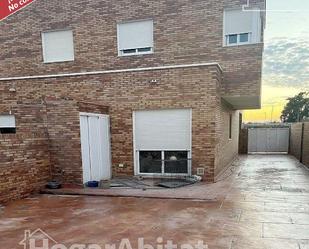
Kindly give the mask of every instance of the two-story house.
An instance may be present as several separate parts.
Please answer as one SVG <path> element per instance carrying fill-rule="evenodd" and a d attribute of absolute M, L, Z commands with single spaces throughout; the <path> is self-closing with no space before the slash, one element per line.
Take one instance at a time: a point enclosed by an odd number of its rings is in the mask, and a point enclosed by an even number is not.
<path fill-rule="evenodd" d="M 55 175 L 61 174 L 65 182 L 82 183 L 91 180 L 99 180 L 121 175 L 172 176 L 198 174 L 211 183 L 238 154 L 239 110 L 260 108 L 262 55 L 265 0 L 259 0 L 237 0 L 155 0 L 84 1 L 60 0 L 51 1 L 37 0 L 28 7 L 0 22 L 0 130 L 1 162 L 8 178 L 17 173 L 25 182 L 27 177 L 41 181 L 51 174 Z"/>

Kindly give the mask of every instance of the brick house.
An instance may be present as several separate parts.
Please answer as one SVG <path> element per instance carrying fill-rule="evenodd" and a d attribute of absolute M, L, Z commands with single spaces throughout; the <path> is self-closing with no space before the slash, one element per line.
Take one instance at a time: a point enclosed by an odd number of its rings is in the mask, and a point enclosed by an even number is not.
<path fill-rule="evenodd" d="M 28 7 L 0 22 L 0 132 L 0 151 L 1 201 L 22 197 L 37 189 L 53 176 L 61 175 L 64 182 L 77 183 L 123 175 L 167 176 L 198 174 L 211 183 L 237 156 L 240 110 L 260 108 L 264 16 L 265 0 L 252 0 L 249 7 L 244 8 L 248 0 L 144 1 L 107 1 L 37 0 Z"/>

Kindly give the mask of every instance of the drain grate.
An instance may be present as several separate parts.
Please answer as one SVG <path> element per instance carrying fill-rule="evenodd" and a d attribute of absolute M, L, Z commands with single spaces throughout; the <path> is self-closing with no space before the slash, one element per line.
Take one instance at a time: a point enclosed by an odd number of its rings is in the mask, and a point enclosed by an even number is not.
<path fill-rule="evenodd" d="M 190 181 L 180 180 L 173 180 L 171 181 L 165 181 L 158 183 L 158 186 L 166 188 L 178 188 L 190 185 L 194 183 L 195 182 Z"/>

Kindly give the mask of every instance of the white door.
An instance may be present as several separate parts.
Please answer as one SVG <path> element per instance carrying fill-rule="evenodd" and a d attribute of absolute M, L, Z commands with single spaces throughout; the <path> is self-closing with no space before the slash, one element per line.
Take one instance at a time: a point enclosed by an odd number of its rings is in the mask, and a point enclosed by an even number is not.
<path fill-rule="evenodd" d="M 137 111 L 133 113 L 134 127 L 135 173 L 138 174 L 164 175 L 168 174 L 187 175 L 191 174 L 191 109 L 176 109 L 172 110 L 163 110 Z"/>
<path fill-rule="evenodd" d="M 80 113 L 81 141 L 82 160 L 83 172 L 83 182 L 93 181 L 93 180 L 97 181 L 109 179 L 111 178 L 111 162 L 110 149 L 109 116 L 96 114 Z"/>
<path fill-rule="evenodd" d="M 269 153 L 274 152 L 283 152 L 287 153 L 289 148 L 289 128 L 249 128 L 248 133 L 248 152 L 251 153 L 259 152 L 260 153 L 265 152 Z"/>

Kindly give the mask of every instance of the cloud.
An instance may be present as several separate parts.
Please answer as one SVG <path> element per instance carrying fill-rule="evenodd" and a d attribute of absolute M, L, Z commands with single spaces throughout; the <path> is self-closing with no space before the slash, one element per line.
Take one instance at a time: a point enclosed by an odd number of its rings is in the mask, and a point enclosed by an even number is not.
<path fill-rule="evenodd" d="M 305 88 L 309 88 L 309 44 L 307 40 L 303 39 L 290 39 L 282 37 L 270 40 L 265 44 L 264 59 L 263 74 L 263 78 L 264 84 L 268 85 L 277 86 L 284 86 Z"/>

